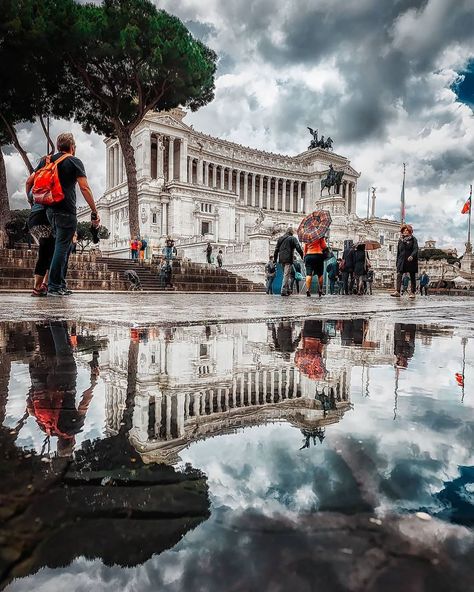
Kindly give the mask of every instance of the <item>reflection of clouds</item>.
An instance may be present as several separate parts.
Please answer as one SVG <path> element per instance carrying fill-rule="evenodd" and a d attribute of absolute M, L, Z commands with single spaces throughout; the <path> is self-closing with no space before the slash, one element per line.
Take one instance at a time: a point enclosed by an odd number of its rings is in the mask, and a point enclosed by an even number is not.
<path fill-rule="evenodd" d="M 236 434 L 194 444 L 182 454 L 183 460 L 204 471 L 208 476 L 214 506 L 235 509 L 253 508 L 268 514 L 279 512 L 294 512 L 334 505 L 334 497 L 348 505 L 358 497 L 357 487 L 351 487 L 352 473 L 337 456 L 329 452 L 337 438 L 350 436 L 354 441 L 360 441 L 365 454 L 375 463 L 381 482 L 381 490 L 378 495 L 380 507 L 407 509 L 439 506 L 433 496 L 444 487 L 444 482 L 455 479 L 459 472 L 459 465 L 473 465 L 472 436 L 474 429 L 473 399 L 460 404 L 460 392 L 451 380 L 461 361 L 460 338 L 434 338 L 429 348 L 416 340 L 415 354 L 407 369 L 400 372 L 397 421 L 393 421 L 394 387 L 394 368 L 387 366 L 371 368 L 369 398 L 364 398 L 365 386 L 361 384 L 361 368 L 353 368 L 351 399 L 355 410 L 327 430 L 327 439 L 323 446 L 299 452 L 300 433 L 286 425 L 279 425 L 248 429 Z M 469 377 L 473 369 L 469 365 L 465 375 Z M 466 358 L 473 347 L 469 344 Z"/>

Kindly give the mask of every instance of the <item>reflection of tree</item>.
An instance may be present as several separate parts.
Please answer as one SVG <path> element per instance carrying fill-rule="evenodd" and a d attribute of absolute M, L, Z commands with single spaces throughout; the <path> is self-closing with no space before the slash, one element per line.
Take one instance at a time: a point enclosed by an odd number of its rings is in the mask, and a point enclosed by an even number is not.
<path fill-rule="evenodd" d="M 313 447 L 316 445 L 316 440 L 317 438 L 321 444 L 325 437 L 325 427 L 318 427 L 311 430 L 301 430 L 301 432 L 304 437 L 303 445 L 300 450 L 304 449 L 309 448 L 312 440 Z"/>
<path fill-rule="evenodd" d="M 25 457 L 19 448 L 10 445 L 11 454 L 1 466 L 0 476 L 8 488 L 8 494 L 1 499 L 5 519 L 0 528 L 0 545 L 9 546 L 13 541 L 19 552 L 11 553 L 6 549 L 2 557 L 12 557 L 10 565 L 4 561 L 1 585 L 12 578 L 26 576 L 46 566 L 54 568 L 69 565 L 78 555 L 90 559 L 99 558 L 107 565 L 133 566 L 142 564 L 152 556 L 172 547 L 190 530 L 194 528 L 209 516 L 209 502 L 206 476 L 192 468 L 179 472 L 168 466 L 145 465 L 128 441 L 137 390 L 137 369 L 140 343 L 131 339 L 128 354 L 126 401 L 119 432 L 116 436 L 85 442 L 72 460 L 55 458 L 46 466 L 34 452 Z M 97 369 L 96 357 L 93 353 L 91 372 L 95 377 Z M 26 486 L 33 481 L 36 486 L 31 489 Z M 53 506 L 54 512 L 46 511 Z"/>

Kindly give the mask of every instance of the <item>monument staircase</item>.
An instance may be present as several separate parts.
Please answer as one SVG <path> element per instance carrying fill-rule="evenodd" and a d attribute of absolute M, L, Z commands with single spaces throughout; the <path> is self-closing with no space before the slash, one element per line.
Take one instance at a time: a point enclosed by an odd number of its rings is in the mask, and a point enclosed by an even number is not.
<path fill-rule="evenodd" d="M 159 262 L 143 262 L 99 256 L 91 253 L 70 256 L 67 283 L 71 290 L 106 291 L 126 291 L 130 283 L 124 279 L 124 271 L 134 270 L 139 277 L 143 290 L 158 291 L 166 290 L 159 272 Z M 254 283 L 238 275 L 212 265 L 202 264 L 176 259 L 173 263 L 173 273 L 172 282 L 174 291 L 211 292 L 264 292 L 263 284 Z M 30 250 L 20 244 L 18 249 L 0 249 L 0 290 L 31 290 L 37 251 L 34 247 Z"/>
<path fill-rule="evenodd" d="M 177 258 L 173 260 L 172 269 L 172 279 L 173 289 L 177 291 L 206 292 L 265 292 L 263 284 L 254 283 L 238 275 L 212 265 L 195 263 Z M 134 270 L 139 277 L 143 290 L 164 290 L 163 280 L 159 273 L 159 261 L 153 263 L 136 261 L 125 259 L 103 257 L 96 260 L 101 263 L 105 263 L 110 271 L 117 273 L 122 277 L 124 272 L 128 270 Z"/>

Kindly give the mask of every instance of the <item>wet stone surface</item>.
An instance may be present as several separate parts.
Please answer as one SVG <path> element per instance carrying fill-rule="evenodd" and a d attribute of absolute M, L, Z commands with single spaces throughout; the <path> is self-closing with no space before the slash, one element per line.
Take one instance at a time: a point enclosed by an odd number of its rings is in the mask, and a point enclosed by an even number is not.
<path fill-rule="evenodd" d="M 209 590 L 449 591 L 466 590 L 474 579 L 474 364 L 474 329 L 464 300 L 451 302 L 449 322 L 442 322 L 442 299 L 409 309 L 381 298 L 353 305 L 366 312 L 330 316 L 329 306 L 297 301 L 292 312 L 302 318 L 261 322 L 236 322 L 247 304 L 242 300 L 228 308 L 236 323 L 219 323 L 220 305 L 206 324 L 184 325 L 184 314 L 177 309 L 165 319 L 170 323 L 133 326 L 135 318 L 120 320 L 100 323 L 89 320 L 89 300 L 72 320 L 16 320 L 0 323 L 0 438 L 2 453 L 0 468 L 0 566 L 2 586 L 11 591 L 95 590 L 100 591 Z M 265 315 L 279 306 L 268 299 L 255 303 Z M 322 307 L 320 317 L 303 316 L 309 306 Z M 45 315 L 54 307 L 46 303 Z"/>

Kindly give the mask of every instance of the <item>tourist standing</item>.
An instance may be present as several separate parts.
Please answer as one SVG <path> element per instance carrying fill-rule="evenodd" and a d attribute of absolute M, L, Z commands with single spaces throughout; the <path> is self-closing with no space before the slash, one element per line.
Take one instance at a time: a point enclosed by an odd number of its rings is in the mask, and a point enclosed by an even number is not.
<path fill-rule="evenodd" d="M 33 173 L 28 178 L 26 184 L 27 195 L 34 186 L 36 173 L 45 166 L 49 158 L 54 162 L 61 159 L 57 166 L 57 173 L 64 198 L 47 207 L 46 211 L 55 241 L 55 247 L 49 272 L 48 285 L 48 295 L 55 296 L 67 296 L 62 287 L 65 281 L 64 273 L 68 251 L 77 226 L 76 201 L 75 187 L 77 182 L 84 198 L 91 210 L 91 224 L 99 228 L 100 220 L 82 161 L 75 156 L 76 147 L 73 135 L 69 132 L 58 135 L 57 142 L 57 148 L 58 152 L 50 157 L 43 157 Z"/>
<path fill-rule="evenodd" d="M 428 287 L 430 279 L 425 270 L 424 269 L 419 279 L 420 283 L 420 294 L 423 295 L 428 296 Z"/>
<path fill-rule="evenodd" d="M 210 242 L 208 242 L 205 250 L 206 256 L 206 260 L 208 264 L 211 264 L 212 262 L 212 254 L 213 250 L 212 246 Z"/>
<path fill-rule="evenodd" d="M 130 242 L 130 246 L 131 258 L 132 260 L 136 260 L 138 257 L 138 242 L 136 237 L 133 237 Z"/>
<path fill-rule="evenodd" d="M 49 269 L 53 255 L 55 246 L 55 240 L 52 234 L 52 229 L 47 218 L 46 209 L 43 205 L 32 203 L 31 191 L 28 198 L 32 207 L 27 223 L 31 235 L 38 245 L 38 254 L 34 272 L 34 285 L 31 297 L 42 297 L 47 296 L 47 286 Z"/>
<path fill-rule="evenodd" d="M 304 262 L 306 270 L 306 296 L 311 297 L 311 287 L 313 276 L 316 275 L 318 279 L 318 294 L 321 299 L 323 292 L 324 257 L 324 251 L 328 249 L 327 244 L 324 238 L 320 238 L 309 243 L 305 243 L 304 248 Z"/>
<path fill-rule="evenodd" d="M 346 296 L 353 293 L 354 279 L 355 253 L 353 242 L 350 240 L 346 240 L 342 258 L 342 263 L 339 268 L 342 268 L 343 292 Z"/>
<path fill-rule="evenodd" d="M 401 297 L 401 291 L 402 277 L 404 273 L 408 273 L 410 277 L 411 291 L 409 298 L 415 298 L 416 286 L 416 275 L 418 271 L 418 243 L 413 234 L 413 229 L 411 225 L 405 224 L 401 228 L 401 235 L 398 243 L 396 267 L 397 272 L 396 285 L 396 291 L 390 295 L 397 297 Z"/>
<path fill-rule="evenodd" d="M 371 266 L 369 264 L 369 267 L 367 271 L 366 277 L 367 293 L 371 295 L 373 294 L 373 288 L 372 288 L 374 280 L 374 272 Z"/>
<path fill-rule="evenodd" d="M 140 242 L 139 254 L 139 258 L 142 262 L 143 261 L 145 260 L 146 250 L 148 245 L 146 239 L 142 238 Z"/>
<path fill-rule="evenodd" d="M 273 293 L 273 282 L 275 278 L 276 272 L 276 266 L 274 262 L 274 259 L 272 255 L 270 255 L 269 260 L 265 266 L 266 291 L 266 293 L 272 295 Z"/>
<path fill-rule="evenodd" d="M 329 290 L 331 295 L 334 295 L 336 290 L 336 281 L 338 277 L 339 273 L 339 263 L 334 258 L 327 266 L 326 270 L 328 275 L 329 285 Z"/>
<path fill-rule="evenodd" d="M 300 244 L 295 235 L 292 227 L 289 226 L 285 234 L 279 238 L 274 253 L 274 260 L 282 265 L 283 269 L 283 278 L 281 292 L 281 296 L 290 296 L 291 292 L 290 281 L 291 283 L 291 271 L 294 259 L 294 251 L 296 250 L 303 259 L 304 254 Z"/>
<path fill-rule="evenodd" d="M 223 264 L 223 251 L 221 250 L 218 251 L 217 259 L 218 267 L 221 268 L 222 268 Z"/>
<path fill-rule="evenodd" d="M 165 247 L 164 247 L 162 252 L 166 260 L 171 261 L 177 254 L 177 250 L 175 246 L 174 240 L 169 236 L 168 236 L 165 243 Z"/>
<path fill-rule="evenodd" d="M 293 294 L 295 285 L 296 285 L 296 293 L 299 294 L 300 292 L 300 282 L 303 281 L 302 269 L 301 262 L 295 256 L 294 260 L 291 273 L 291 291 Z"/>
<path fill-rule="evenodd" d="M 366 280 L 366 275 L 368 267 L 368 263 L 366 251 L 364 243 L 359 243 L 355 249 L 354 264 L 354 272 L 357 294 L 360 295 L 364 294 L 364 288 Z"/>

